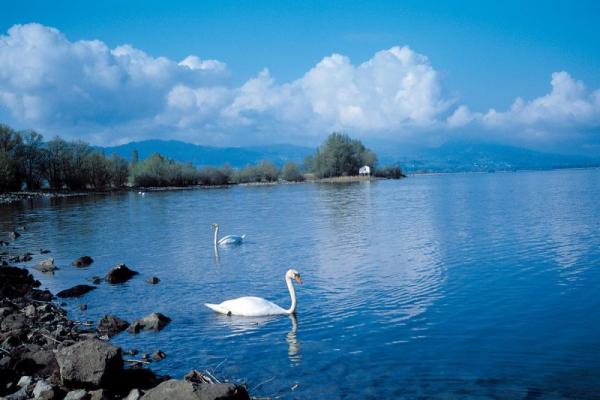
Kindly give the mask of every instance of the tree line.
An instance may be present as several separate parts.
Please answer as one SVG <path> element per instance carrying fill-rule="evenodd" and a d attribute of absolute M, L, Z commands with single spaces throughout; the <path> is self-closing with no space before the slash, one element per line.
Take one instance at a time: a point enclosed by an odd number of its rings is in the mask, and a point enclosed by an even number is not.
<path fill-rule="evenodd" d="M 404 176 L 399 166 L 377 167 L 377 155 L 360 142 L 344 134 L 332 133 L 316 151 L 314 155 L 307 156 L 302 167 L 289 160 L 281 169 L 271 162 L 264 160 L 237 170 L 226 164 L 220 168 L 212 167 L 198 168 L 190 163 L 181 163 L 156 153 L 140 161 L 137 151 L 133 151 L 130 162 L 115 153 L 107 157 L 103 152 L 80 140 L 68 141 L 57 137 L 45 143 L 42 135 L 31 130 L 17 131 L 6 125 L 0 123 L 0 191 L 36 190 L 45 187 L 55 190 L 102 190 L 127 186 L 144 187 L 186 186 L 197 185 L 221 185 L 260 182 L 276 182 L 280 180 L 297 182 L 306 180 L 303 172 L 311 173 L 320 178 L 357 175 L 360 167 L 367 165 L 373 169 L 374 175 L 389 178 L 399 178 Z"/>

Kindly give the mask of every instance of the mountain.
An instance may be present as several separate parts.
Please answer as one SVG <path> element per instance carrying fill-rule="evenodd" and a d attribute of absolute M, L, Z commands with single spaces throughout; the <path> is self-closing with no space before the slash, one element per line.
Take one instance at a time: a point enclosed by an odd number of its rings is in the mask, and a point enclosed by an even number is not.
<path fill-rule="evenodd" d="M 548 153 L 518 147 L 482 142 L 450 141 L 438 147 L 424 148 L 402 148 L 398 146 L 378 146 L 374 147 L 382 165 L 399 163 L 405 172 L 487 172 L 531 169 L 535 170 L 547 169 L 600 166 L 600 158 L 591 158 L 575 155 L 564 155 Z"/>
<path fill-rule="evenodd" d="M 129 160 L 134 149 L 138 151 L 139 159 L 144 159 L 154 153 L 159 153 L 169 158 L 184 162 L 190 162 L 197 166 L 221 166 L 227 162 L 233 167 L 243 167 L 249 164 L 254 164 L 261 160 L 269 160 L 279 166 L 290 160 L 301 164 L 305 157 L 314 152 L 313 148 L 284 144 L 267 145 L 263 146 L 233 147 L 217 147 L 196 145 L 180 141 L 171 140 L 167 141 L 161 140 L 145 140 L 137 142 L 132 142 L 117 146 L 104 148 L 105 154 L 109 155 L 115 153 Z"/>
<path fill-rule="evenodd" d="M 394 143 L 365 143 L 379 155 L 379 165 L 399 164 L 405 172 L 486 172 L 531 169 L 545 169 L 600 166 L 600 158 L 589 158 L 581 156 L 552 154 L 518 147 L 483 142 L 451 141 L 436 147 L 410 146 Z M 133 150 L 137 149 L 140 159 L 144 159 L 153 153 L 158 153 L 181 162 L 190 162 L 197 166 L 221 166 L 226 163 L 237 168 L 263 160 L 270 160 L 280 167 L 288 160 L 301 164 L 306 156 L 315 152 L 314 148 L 286 144 L 240 147 L 216 147 L 196 145 L 180 141 L 146 140 L 113 147 L 104 148 L 105 154 L 116 153 L 129 160 Z"/>

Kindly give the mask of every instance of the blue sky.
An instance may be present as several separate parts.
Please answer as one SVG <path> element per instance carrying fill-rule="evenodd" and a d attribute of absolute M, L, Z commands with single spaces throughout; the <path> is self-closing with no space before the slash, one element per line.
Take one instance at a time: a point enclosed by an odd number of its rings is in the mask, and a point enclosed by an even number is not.
<path fill-rule="evenodd" d="M 0 74 L 0 91 L 5 93 L 3 105 L 0 98 L 0 118 L 19 127 L 33 127 L 49 135 L 79 136 L 91 142 L 114 143 L 149 137 L 167 136 L 207 144 L 227 144 L 281 141 L 315 143 L 331 129 L 340 129 L 361 137 L 376 137 L 388 140 L 436 142 L 454 136 L 481 137 L 537 148 L 563 148 L 567 143 L 577 151 L 589 152 L 597 150 L 600 100 L 595 97 L 600 84 L 600 29 L 596 20 L 600 12 L 599 2 L 515 2 L 455 1 L 303 2 L 275 1 L 253 2 L 137 1 L 69 2 L 25 1 L 4 6 L 0 19 L 0 32 L 11 40 L 12 49 L 37 41 L 44 44 L 44 32 L 28 32 L 20 42 L 9 31 L 14 25 L 36 23 L 45 29 L 55 28 L 68 44 L 97 39 L 112 51 L 125 44 L 154 60 L 163 57 L 176 65 L 191 54 L 201 60 L 217 60 L 222 68 L 212 75 L 202 66 L 202 77 L 190 78 L 173 71 L 162 87 L 143 97 L 157 96 L 162 104 L 146 104 L 128 111 L 126 101 L 117 112 L 106 105 L 116 103 L 112 97 L 143 96 L 143 92 L 111 86 L 112 94 L 83 83 L 62 79 L 61 84 L 83 90 L 90 101 L 88 113 L 71 113 L 71 107 L 82 102 L 66 98 L 53 110 L 30 111 L 27 98 L 64 94 L 57 82 L 51 89 L 40 83 L 36 91 L 27 85 L 3 82 Z M 392 65 L 383 53 L 377 66 L 368 71 L 359 67 L 381 51 L 409 48 L 408 60 L 398 52 L 389 53 L 402 61 Z M 388 102 L 368 94 L 370 85 L 395 87 Z M 318 89 L 340 76 L 348 65 L 354 69 L 336 87 L 324 92 Z M 421 83 L 411 88 L 393 85 L 416 72 Z M 56 61 L 56 69 L 67 62 L 36 54 L 35 68 Z M 330 71 L 319 63 L 335 54 L 345 57 Z M 400 104 L 392 103 L 398 93 L 411 89 L 410 101 Z M 195 109 L 179 100 L 194 98 Z M 518 97 L 524 100 L 523 108 L 513 109 Z M 4 57 L 11 59 L 6 39 Z M 343 89 L 355 85 L 355 90 L 349 95 Z M 131 80 L 132 71 L 125 69 L 123 73 Z"/>

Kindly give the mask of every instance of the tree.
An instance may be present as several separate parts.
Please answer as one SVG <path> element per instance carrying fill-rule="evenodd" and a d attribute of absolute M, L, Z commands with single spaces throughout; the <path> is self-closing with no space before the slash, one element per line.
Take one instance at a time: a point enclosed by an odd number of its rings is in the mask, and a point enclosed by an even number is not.
<path fill-rule="evenodd" d="M 50 187 L 55 190 L 61 190 L 65 183 L 65 178 L 68 167 L 68 155 L 67 144 L 63 139 L 56 137 L 47 143 L 47 148 L 43 162 L 44 162 L 44 171 Z"/>
<path fill-rule="evenodd" d="M 116 188 L 123 187 L 127 183 L 129 175 L 129 167 L 127 161 L 122 157 L 115 153 L 113 153 L 108 160 L 109 181 L 111 186 Z"/>
<path fill-rule="evenodd" d="M 300 171 L 298 165 L 291 161 L 287 161 L 283 168 L 281 175 L 284 180 L 291 182 L 297 182 L 304 181 L 304 175 Z"/>
<path fill-rule="evenodd" d="M 101 152 L 96 151 L 85 155 L 83 170 L 87 175 L 83 181 L 83 186 L 88 185 L 95 189 L 103 189 L 110 183 L 110 175 L 108 161 Z"/>
<path fill-rule="evenodd" d="M 21 189 L 21 172 L 20 163 L 22 155 L 22 139 L 20 134 L 8 126 L 0 123 L 0 153 L 2 153 L 0 160 L 0 172 L 2 175 L 0 178 L 0 191 L 17 190 Z"/>
<path fill-rule="evenodd" d="M 132 150 L 131 159 L 131 164 L 132 166 L 138 163 L 139 161 L 139 156 L 137 148 Z"/>
<path fill-rule="evenodd" d="M 39 189 L 41 187 L 43 171 L 44 151 L 42 147 L 43 145 L 43 136 L 32 130 L 21 132 L 23 140 L 22 149 L 22 156 L 21 165 L 23 177 L 28 189 L 31 190 Z"/>
<path fill-rule="evenodd" d="M 320 178 L 326 177 L 345 176 L 358 174 L 359 168 L 364 165 L 375 166 L 377 162 L 377 158 L 374 152 L 368 149 L 358 140 L 351 139 L 348 135 L 334 132 L 328 136 L 324 143 L 318 148 L 312 159 L 307 158 L 304 163 L 311 166 L 310 171 L 315 173 Z"/>

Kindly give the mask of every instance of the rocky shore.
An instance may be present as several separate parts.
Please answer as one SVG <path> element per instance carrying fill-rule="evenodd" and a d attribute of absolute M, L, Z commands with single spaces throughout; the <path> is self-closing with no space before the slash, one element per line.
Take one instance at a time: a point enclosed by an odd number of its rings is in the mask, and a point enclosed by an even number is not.
<path fill-rule="evenodd" d="M 193 370 L 182 379 L 173 379 L 168 376 L 159 376 L 146 366 L 150 362 L 142 360 L 126 360 L 122 349 L 111 344 L 108 338 L 126 329 L 133 333 L 143 330 L 160 330 L 170 322 L 170 318 L 158 313 L 154 313 L 131 324 L 114 316 L 106 316 L 95 326 L 67 319 L 67 312 L 54 302 L 56 298 L 50 291 L 38 289 L 40 285 L 27 270 L 9 265 L 10 257 L 4 253 L 0 259 L 0 399 L 12 400 L 35 399 L 58 400 L 167 399 L 249 399 L 246 387 L 230 383 L 220 383 L 213 375 Z M 108 272 L 105 281 L 110 282 L 134 275 L 134 272 L 121 265 Z M 157 360 L 167 356 L 158 350 L 152 357 Z M 76 295 L 81 291 L 76 287 L 69 293 Z"/>

